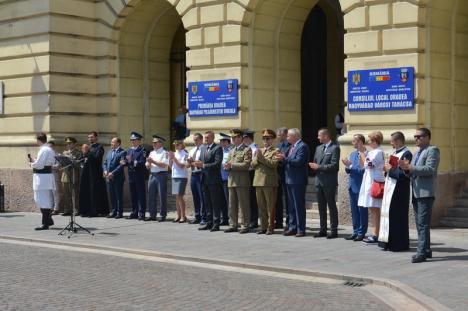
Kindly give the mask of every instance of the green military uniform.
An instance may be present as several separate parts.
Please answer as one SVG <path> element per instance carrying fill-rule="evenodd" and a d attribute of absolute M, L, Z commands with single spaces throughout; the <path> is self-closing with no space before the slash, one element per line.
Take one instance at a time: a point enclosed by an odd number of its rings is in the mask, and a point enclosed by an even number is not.
<path fill-rule="evenodd" d="M 250 185 L 249 170 L 252 156 L 252 152 L 250 148 L 242 144 L 230 150 L 228 157 L 227 162 L 231 164 L 231 168 L 229 171 L 228 183 L 229 195 L 229 211 L 230 227 L 237 229 L 238 225 L 238 214 L 240 209 L 241 215 L 241 229 L 248 230 L 250 219 L 250 213 L 249 190 Z M 240 135 L 239 133 L 235 133 L 233 134 Z"/>
<path fill-rule="evenodd" d="M 255 170 L 253 185 L 256 190 L 256 195 L 261 223 L 261 230 L 272 233 L 274 228 L 274 212 L 276 204 L 276 193 L 278 185 L 278 176 L 277 172 L 278 160 L 276 156 L 279 150 L 271 145 L 268 149 L 264 148 L 259 149 L 263 156 L 254 156 L 252 162 L 252 166 Z"/>
<path fill-rule="evenodd" d="M 80 174 L 80 169 L 79 165 L 75 165 L 77 166 L 74 169 L 73 167 L 75 179 L 75 206 L 76 210 L 72 212 L 72 191 L 70 183 L 72 178 L 72 173 L 71 169 L 67 168 L 63 170 L 62 175 L 61 181 L 63 186 L 63 199 L 64 213 L 66 214 L 78 211 L 79 202 L 78 200 L 79 196 Z M 70 156 L 74 158 L 74 159 L 78 159 L 82 157 L 82 153 L 78 149 L 74 148 L 73 149 L 64 151 L 63 154 L 65 156 Z M 66 142 L 70 142 L 67 139 Z"/>

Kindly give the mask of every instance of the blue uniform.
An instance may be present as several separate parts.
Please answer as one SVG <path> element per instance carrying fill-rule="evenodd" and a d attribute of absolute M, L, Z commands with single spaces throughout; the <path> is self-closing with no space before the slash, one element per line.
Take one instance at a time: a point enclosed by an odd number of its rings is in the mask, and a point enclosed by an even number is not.
<path fill-rule="evenodd" d="M 111 213 L 112 216 L 122 216 L 123 212 L 123 187 L 125 179 L 124 170 L 122 165 L 120 165 L 120 161 L 125 159 L 126 151 L 119 146 L 117 149 L 109 151 L 107 155 L 103 164 L 103 170 L 108 173 L 112 173 L 112 178 L 107 178 L 107 187 L 110 195 L 111 205 L 112 210 Z"/>
<path fill-rule="evenodd" d="M 136 148 L 130 147 L 127 151 L 127 157 L 131 158 L 125 158 L 126 166 L 128 166 L 129 186 L 131 196 L 132 206 L 132 212 L 130 217 L 134 218 L 139 217 L 144 217 L 146 210 L 146 189 L 145 185 L 146 169 L 145 165 L 146 161 L 146 152 L 141 145 Z"/>

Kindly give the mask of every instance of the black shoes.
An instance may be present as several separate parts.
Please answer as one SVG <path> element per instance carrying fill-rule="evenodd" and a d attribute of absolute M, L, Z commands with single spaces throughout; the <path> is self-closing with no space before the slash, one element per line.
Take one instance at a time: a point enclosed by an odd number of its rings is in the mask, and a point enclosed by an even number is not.
<path fill-rule="evenodd" d="M 318 233 L 314 235 L 314 238 L 318 238 L 327 237 L 327 233 L 322 231 L 319 231 Z"/>
<path fill-rule="evenodd" d="M 105 217 L 107 218 L 114 218 L 117 216 L 113 214 L 110 214 Z"/>
<path fill-rule="evenodd" d="M 286 236 L 294 236 L 298 233 L 296 231 L 292 231 L 286 230 L 288 231 L 284 231 L 283 235 Z"/>
<path fill-rule="evenodd" d="M 240 230 L 239 233 L 241 234 L 245 234 L 250 232 L 251 231 L 247 228 L 244 228 Z"/>
<path fill-rule="evenodd" d="M 226 233 L 237 232 L 238 230 L 238 229 L 234 227 L 231 227 L 229 228 L 225 230 L 224 229 L 224 233 Z"/>
<path fill-rule="evenodd" d="M 125 218 L 127 219 L 135 219 L 139 218 L 135 215 L 130 214 L 130 215 Z"/>
<path fill-rule="evenodd" d="M 356 234 L 352 234 L 352 235 L 345 237 L 344 239 L 349 241 L 352 240 L 354 241 L 358 236 Z"/>
<path fill-rule="evenodd" d="M 195 218 L 195 219 L 190 220 L 188 223 L 191 224 L 199 224 L 200 222 L 200 220 Z"/>
<path fill-rule="evenodd" d="M 161 216 L 158 221 L 159 222 L 165 222 L 166 221 L 166 217 L 165 216 Z"/>
<path fill-rule="evenodd" d="M 140 221 L 144 221 L 145 220 L 145 216 L 139 216 L 138 219 Z"/>
<path fill-rule="evenodd" d="M 217 225 L 213 226 L 210 230 L 210 232 L 213 232 L 220 231 L 219 225 Z"/>
<path fill-rule="evenodd" d="M 365 236 L 363 235 L 357 235 L 355 239 L 352 241 L 363 241 L 363 240 Z"/>
<path fill-rule="evenodd" d="M 42 225 L 42 226 L 35 228 L 35 230 L 39 231 L 43 230 L 47 230 L 50 228 L 47 226 Z"/>
<path fill-rule="evenodd" d="M 123 215 L 121 214 L 117 214 L 119 215 L 115 216 L 115 219 L 119 219 L 123 218 Z"/>
<path fill-rule="evenodd" d="M 420 256 L 413 256 L 412 260 L 410 261 L 413 263 L 418 263 L 425 262 L 426 260 L 426 256 L 422 255 L 418 255 Z"/>
<path fill-rule="evenodd" d="M 258 236 L 259 235 L 262 234 L 266 234 L 267 230 L 261 230 L 257 231 Z"/>
<path fill-rule="evenodd" d="M 210 230 L 211 228 L 211 226 L 207 225 L 203 225 L 204 226 L 200 226 L 198 229 L 198 230 L 203 231 Z"/>
<path fill-rule="evenodd" d="M 331 232 L 331 233 L 327 235 L 327 239 L 333 239 L 338 238 L 338 236 L 337 232 Z"/>
<path fill-rule="evenodd" d="M 227 220 L 223 221 L 220 223 L 220 226 L 229 226 L 229 221 Z"/>
<path fill-rule="evenodd" d="M 147 221 L 157 221 L 156 216 L 151 216 L 149 217 L 148 217 L 144 220 Z"/>

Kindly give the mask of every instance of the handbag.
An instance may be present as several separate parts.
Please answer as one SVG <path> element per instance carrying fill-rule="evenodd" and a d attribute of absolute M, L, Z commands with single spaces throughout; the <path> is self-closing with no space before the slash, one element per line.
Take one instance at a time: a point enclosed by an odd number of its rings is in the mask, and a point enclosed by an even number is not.
<path fill-rule="evenodd" d="M 371 197 L 375 198 L 376 199 L 383 199 L 384 189 L 385 182 L 379 182 L 374 180 L 372 183 L 371 190 Z"/>

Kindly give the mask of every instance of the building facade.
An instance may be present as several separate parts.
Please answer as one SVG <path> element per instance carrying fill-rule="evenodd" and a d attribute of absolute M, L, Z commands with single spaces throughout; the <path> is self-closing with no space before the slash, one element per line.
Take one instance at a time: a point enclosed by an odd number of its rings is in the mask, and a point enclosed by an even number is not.
<path fill-rule="evenodd" d="M 31 178 L 26 161 L 26 154 L 36 152 L 34 132 L 46 131 L 56 142 L 71 134 L 84 142 L 88 130 L 100 132 L 100 140 L 107 143 L 114 134 L 127 141 L 131 130 L 139 131 L 147 138 L 156 133 L 170 138 L 172 123 L 179 107 L 186 104 L 186 84 L 194 81 L 239 79 L 239 112 L 237 116 L 188 118 L 187 123 L 192 132 L 206 130 L 225 131 L 231 128 L 248 128 L 258 132 L 261 128 L 296 127 L 302 129 L 305 141 L 315 147 L 316 130 L 324 125 L 334 129 L 334 116 L 344 110 L 347 133 L 339 138 L 344 156 L 350 152 L 349 144 L 353 134 L 381 130 L 386 137 L 387 149 L 390 133 L 401 129 L 410 139 L 417 127 L 426 126 L 433 130 L 433 143 L 441 148 L 438 196 L 433 218 L 436 224 L 454 203 L 468 182 L 468 165 L 468 66 L 468 2 L 458 0 L 14 0 L 0 0 L 0 78 L 4 88 L 2 112 L 0 119 L 0 179 L 6 186 L 7 208 L 14 210 L 33 206 L 29 187 Z M 415 68 L 415 108 L 411 110 L 354 112 L 347 111 L 346 79 L 348 70 L 406 67 Z M 340 182 L 340 197 L 346 194 L 344 182 Z"/>

